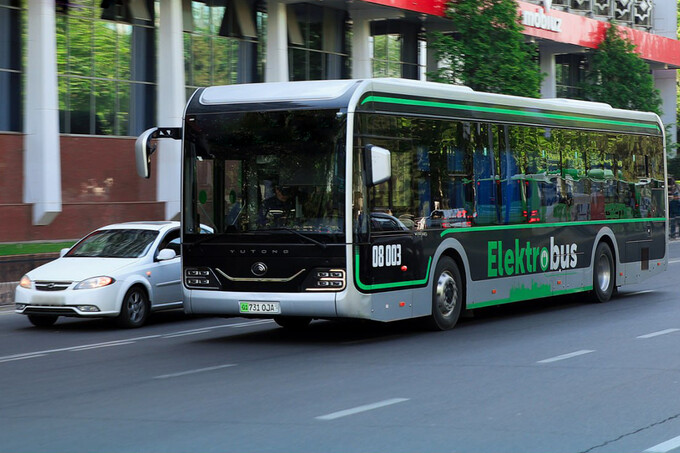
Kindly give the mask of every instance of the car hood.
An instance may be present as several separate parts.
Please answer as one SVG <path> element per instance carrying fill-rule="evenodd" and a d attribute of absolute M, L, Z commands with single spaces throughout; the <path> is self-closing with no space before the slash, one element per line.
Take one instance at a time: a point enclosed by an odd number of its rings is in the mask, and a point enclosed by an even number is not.
<path fill-rule="evenodd" d="M 29 278 L 34 281 L 80 281 L 89 278 L 99 276 L 110 276 L 115 278 L 123 269 L 139 262 L 140 258 L 74 258 L 62 257 L 41 266 L 33 270 L 28 273 Z"/>

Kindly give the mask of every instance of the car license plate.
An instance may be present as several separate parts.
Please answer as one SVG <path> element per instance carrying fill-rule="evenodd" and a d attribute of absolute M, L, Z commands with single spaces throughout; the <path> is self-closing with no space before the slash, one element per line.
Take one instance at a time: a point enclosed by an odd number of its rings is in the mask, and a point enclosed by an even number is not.
<path fill-rule="evenodd" d="M 240 313 L 247 314 L 280 314 L 280 306 L 279 302 L 262 302 L 240 301 Z"/>

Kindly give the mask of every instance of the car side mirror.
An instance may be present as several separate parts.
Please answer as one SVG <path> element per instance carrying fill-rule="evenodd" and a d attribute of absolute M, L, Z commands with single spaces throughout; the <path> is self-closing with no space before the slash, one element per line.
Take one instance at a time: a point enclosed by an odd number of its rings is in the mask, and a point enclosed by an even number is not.
<path fill-rule="evenodd" d="M 167 248 L 161 250 L 158 254 L 156 260 L 161 261 L 172 259 L 176 257 L 177 255 L 175 251 L 171 249 Z"/>
<path fill-rule="evenodd" d="M 60 250 L 59 257 L 64 257 L 68 251 L 71 249 L 69 248 L 63 248 Z"/>

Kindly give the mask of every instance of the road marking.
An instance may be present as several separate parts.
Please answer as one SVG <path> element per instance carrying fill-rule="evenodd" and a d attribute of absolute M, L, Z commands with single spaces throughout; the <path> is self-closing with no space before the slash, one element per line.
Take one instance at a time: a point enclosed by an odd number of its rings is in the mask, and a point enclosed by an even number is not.
<path fill-rule="evenodd" d="M 72 352 L 78 352 L 88 350 L 108 347 L 124 345 L 133 344 L 136 342 L 134 341 L 119 340 L 121 341 L 116 341 L 81 347 L 76 347 L 69 350 Z"/>
<path fill-rule="evenodd" d="M 541 363 L 542 364 L 555 362 L 568 359 L 579 356 L 595 352 L 594 350 L 581 350 L 569 353 L 554 357 L 538 361 L 537 363 Z"/>
<path fill-rule="evenodd" d="M 0 356 L 0 363 L 45 356 L 54 353 L 70 351 L 76 351 L 76 352 L 105 347 L 125 345 L 144 340 L 160 338 L 171 338 L 174 336 L 182 336 L 179 334 L 190 334 L 187 332 L 206 333 L 216 329 L 232 327 L 237 328 L 252 326 L 275 322 L 269 319 L 258 320 L 234 324 L 227 324 L 204 328 L 189 330 L 191 331 L 180 331 L 163 335 L 154 335 L 116 340 L 108 342 L 80 345 L 68 347 L 17 354 L 5 356 Z"/>
<path fill-rule="evenodd" d="M 410 400 L 407 398 L 394 398 L 379 402 L 361 406 L 328 414 L 326 415 L 316 417 L 316 419 L 321 420 L 332 420 L 343 417 L 380 408 L 391 405 L 407 401 Z"/>
<path fill-rule="evenodd" d="M 163 338 L 174 338 L 184 336 L 195 335 L 197 334 L 208 333 L 211 331 L 209 330 L 203 329 L 201 330 L 189 331 L 187 332 L 172 334 L 163 335 Z"/>
<path fill-rule="evenodd" d="M 213 330 L 224 328 L 236 328 L 247 327 L 269 323 L 273 323 L 275 321 L 268 319 L 262 319 L 258 320 L 245 322 L 232 324 L 228 324 L 209 327 L 205 327 L 196 329 L 187 330 L 175 332 L 162 335 L 163 338 L 171 338 L 183 336 L 187 335 L 191 335 L 203 333 L 208 333 Z"/>
<path fill-rule="evenodd" d="M 680 436 L 674 438 L 654 446 L 644 451 L 644 453 L 666 453 L 679 447 L 680 447 Z"/>
<path fill-rule="evenodd" d="M 178 377 L 188 375 L 195 374 L 203 372 L 212 371 L 225 368 L 232 367 L 236 366 L 236 364 L 226 364 L 222 365 L 204 368 L 169 374 L 157 376 L 153 379 L 164 379 Z"/>
<path fill-rule="evenodd" d="M 663 335 L 675 332 L 680 331 L 680 329 L 676 328 L 672 328 L 663 330 L 655 332 L 654 332 L 636 337 L 636 338 L 641 339 L 653 338 L 654 337 Z"/>
<path fill-rule="evenodd" d="M 620 295 L 627 297 L 629 296 L 645 294 L 654 292 L 656 290 L 640 290 L 642 291 L 638 291 L 627 293 L 620 293 Z"/>
<path fill-rule="evenodd" d="M 0 359 L 0 363 L 4 363 L 5 362 L 21 360 L 34 358 L 41 357 L 45 356 L 45 354 L 25 354 L 27 355 L 22 355 L 14 357 L 2 358 Z"/>

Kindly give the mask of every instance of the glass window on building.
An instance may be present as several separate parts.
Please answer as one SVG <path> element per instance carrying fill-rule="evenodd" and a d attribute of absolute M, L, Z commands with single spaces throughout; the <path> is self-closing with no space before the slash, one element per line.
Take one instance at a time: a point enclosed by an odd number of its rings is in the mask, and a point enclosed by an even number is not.
<path fill-rule="evenodd" d="M 587 61 L 585 55 L 579 54 L 564 54 L 555 56 L 556 97 L 563 98 L 581 99 L 583 90 L 581 86 L 585 79 L 585 72 Z"/>
<path fill-rule="evenodd" d="M 259 55 L 263 55 L 259 37 L 263 36 L 266 16 L 254 8 L 254 4 L 244 1 L 204 0 L 191 2 L 192 22 L 184 24 L 185 31 L 184 36 L 185 68 L 187 98 L 199 87 L 261 81 L 264 65 Z"/>
<path fill-rule="evenodd" d="M 22 30 L 22 18 L 25 14 L 25 10 L 21 6 L 20 0 L 0 0 L 0 131 L 13 131 L 20 132 L 22 128 L 22 109 L 21 105 L 22 85 L 22 75 L 21 56 L 24 43 Z"/>
<path fill-rule="evenodd" d="M 121 4 L 115 1 L 80 0 L 68 3 L 57 9 L 56 25 L 57 41 L 57 63 L 60 117 L 60 133 L 79 134 L 134 136 L 153 124 L 155 115 L 155 83 L 154 0 L 142 0 Z"/>
<path fill-rule="evenodd" d="M 420 28 L 418 24 L 396 20 L 371 22 L 372 68 L 374 77 L 398 77 L 410 79 L 419 79 L 424 70 L 425 59 L 420 58 L 421 48 L 424 49 L 419 40 Z"/>
<path fill-rule="evenodd" d="M 349 56 L 346 43 L 348 29 L 346 13 L 342 11 L 308 4 L 295 4 L 288 7 L 289 71 L 290 80 L 316 80 L 343 79 L 349 77 Z"/>

